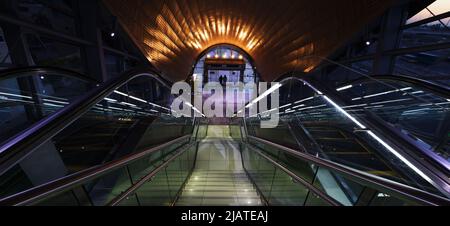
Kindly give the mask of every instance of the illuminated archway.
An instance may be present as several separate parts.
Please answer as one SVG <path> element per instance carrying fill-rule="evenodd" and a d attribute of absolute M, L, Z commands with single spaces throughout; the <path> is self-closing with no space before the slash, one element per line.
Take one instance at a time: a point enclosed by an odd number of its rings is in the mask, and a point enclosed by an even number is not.
<path fill-rule="evenodd" d="M 257 83 L 261 80 L 255 66 L 253 58 L 249 55 L 246 51 L 239 47 L 231 44 L 221 43 L 223 44 L 217 44 L 209 47 L 200 53 L 196 60 L 191 72 L 187 80 L 187 81 L 192 82 L 194 78 L 202 77 L 202 78 L 209 75 L 204 73 L 214 73 L 221 70 L 213 70 L 209 72 L 205 69 L 205 63 L 208 59 L 215 60 L 213 59 L 222 60 L 241 60 L 245 62 L 245 69 L 240 73 L 243 73 L 244 83 L 250 82 L 255 82 Z M 237 82 L 237 79 L 231 79 L 230 82 Z"/>

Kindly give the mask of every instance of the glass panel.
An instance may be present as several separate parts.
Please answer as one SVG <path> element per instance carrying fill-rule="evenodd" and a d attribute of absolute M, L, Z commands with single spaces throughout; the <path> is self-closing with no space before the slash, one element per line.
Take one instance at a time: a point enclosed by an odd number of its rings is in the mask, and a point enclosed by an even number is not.
<path fill-rule="evenodd" d="M 103 206 L 107 204 L 111 201 L 116 197 L 128 189 L 132 184 L 129 176 L 125 167 L 120 169 L 115 171 L 107 175 L 86 184 L 85 186 L 88 193 L 92 202 L 96 206 Z"/>
<path fill-rule="evenodd" d="M 408 24 L 421 20 L 431 17 L 434 15 L 437 15 L 450 11 L 450 5 L 449 1 L 445 0 L 436 0 L 425 9 L 424 9 L 415 15 L 414 15 L 409 19 L 407 20 L 406 24 Z M 449 22 L 448 19 L 441 21 L 446 24 L 450 23 Z"/>
<path fill-rule="evenodd" d="M 358 198 L 363 190 L 364 186 L 349 180 L 333 172 L 323 168 L 319 168 L 317 172 L 315 180 L 313 185 L 323 191 L 328 195 L 342 204 L 346 206 L 352 206 L 357 202 Z"/>
<path fill-rule="evenodd" d="M 169 187 L 166 171 L 162 170 L 153 177 L 150 181 L 146 183 L 138 189 L 136 193 L 142 206 L 168 206 L 171 204 L 172 198 Z"/>
<path fill-rule="evenodd" d="M 249 148 L 244 148 L 242 154 L 244 166 L 250 177 L 256 186 L 262 194 L 262 196 L 267 198 L 270 197 L 270 193 L 272 185 L 273 179 L 276 169 L 273 165 L 269 163 L 254 152 L 248 149 Z"/>
<path fill-rule="evenodd" d="M 296 181 L 284 172 L 278 169 L 277 169 L 273 179 L 272 189 L 271 189 L 269 201 L 270 205 L 279 206 L 303 206 L 308 193 L 308 189 L 306 189 L 303 185 Z"/>
<path fill-rule="evenodd" d="M 48 71 L 50 72 L 23 72 L 15 74 L 8 74 L 6 79 L 0 79 L 0 128 L 0 143 L 20 132 L 24 130 L 33 124 L 67 105 L 83 94 L 94 86 L 92 83 L 73 76 L 65 75 L 64 73 Z"/>
<path fill-rule="evenodd" d="M 365 110 L 369 110 L 385 121 L 394 126 L 407 135 L 415 137 L 419 145 L 430 150 L 435 153 L 443 159 L 450 161 L 450 145 L 446 137 L 450 131 L 450 128 L 444 126 L 448 118 L 448 111 L 450 108 L 450 101 L 425 89 L 413 84 L 397 81 L 385 81 L 383 86 L 376 82 L 368 81 L 344 90 L 340 91 L 342 95 L 352 100 L 351 104 L 344 107 L 347 111 L 357 115 L 362 114 Z"/>
<path fill-rule="evenodd" d="M 310 192 L 307 200 L 305 204 L 305 206 L 330 206 L 330 204 L 326 202 L 318 196 Z"/>
<path fill-rule="evenodd" d="M 81 57 L 81 48 L 76 46 L 72 45 L 34 34 L 27 34 L 26 37 L 34 63 L 41 66 L 53 66 L 72 70 L 77 71 L 83 73 L 85 70 Z"/>
<path fill-rule="evenodd" d="M 176 196 L 180 190 L 187 176 L 187 171 L 183 170 L 183 166 L 187 156 L 187 151 L 180 156 L 169 164 L 166 169 L 166 174 L 167 174 L 169 190 L 171 195 L 171 201 L 173 202 Z"/>
<path fill-rule="evenodd" d="M 240 133 L 241 127 L 237 125 L 231 125 L 229 126 L 230 130 L 230 133 L 232 138 L 235 139 L 240 140 L 241 138 L 241 131 Z"/>
<path fill-rule="evenodd" d="M 21 19 L 52 30 L 58 31 L 73 35 L 77 34 L 77 31 L 75 21 L 73 8 L 74 6 L 72 1 L 64 0 L 65 1 L 57 0 L 44 1 L 32 0 L 20 0 L 17 4 L 18 13 L 20 18 Z"/>
<path fill-rule="evenodd" d="M 298 158 L 292 155 L 285 152 L 279 150 L 271 146 L 256 142 L 255 143 L 251 142 L 262 150 L 267 154 L 274 159 L 280 164 L 288 168 L 298 176 L 299 176 L 308 182 L 313 182 L 316 169 L 316 167 L 311 165 L 304 161 L 299 160 Z"/>
<path fill-rule="evenodd" d="M 394 70 L 394 74 L 405 75 L 437 83 L 447 87 L 450 83 L 450 76 L 447 72 L 450 70 L 449 61 L 448 57 L 450 53 L 450 49 L 443 49 L 441 50 L 432 51 L 424 52 L 419 52 L 402 55 L 396 57 Z"/>
<path fill-rule="evenodd" d="M 11 66 L 9 65 L 12 64 L 11 57 L 10 57 L 8 44 L 5 37 L 4 32 L 1 26 L 0 27 L 0 70 L 1 70 Z"/>
<path fill-rule="evenodd" d="M 367 127 L 357 120 L 358 117 L 365 117 L 364 110 L 370 110 L 376 112 L 376 108 L 386 104 L 391 106 L 398 105 L 399 102 L 390 104 L 376 99 L 383 98 L 385 102 L 386 95 L 398 95 L 387 100 L 395 100 L 403 98 L 413 98 L 420 93 L 406 94 L 402 91 L 414 92 L 419 90 L 408 90 L 394 87 L 376 82 L 373 88 L 356 85 L 337 88 L 337 93 L 342 95 L 344 100 L 353 100 L 351 104 L 341 107 L 327 96 L 318 91 L 313 90 L 312 86 L 302 81 L 292 79 L 289 83 L 285 83 L 280 89 L 280 125 L 275 129 L 265 129 L 270 135 L 264 134 L 264 129 L 260 129 L 259 118 L 253 117 L 246 119 L 250 134 L 301 151 L 364 171 L 371 174 L 383 177 L 433 192 L 440 194 L 434 187 L 424 180 L 416 170 L 410 167 L 403 161 L 396 156 L 395 150 L 386 144 L 381 136 L 367 130 L 359 130 Z M 410 107 L 418 108 L 417 102 L 411 102 Z M 446 105 L 447 101 L 441 99 L 439 104 Z M 264 149 L 273 155 L 279 157 L 268 149 Z M 446 108 L 440 105 L 439 109 Z M 443 110 L 438 110 L 440 115 Z M 260 117 L 265 117 L 263 112 Z M 423 104 L 429 104 L 426 100 Z M 392 115 L 392 112 L 385 115 Z M 403 109 L 407 111 L 412 109 Z"/>
<path fill-rule="evenodd" d="M 196 146 L 192 145 L 189 149 L 169 163 L 166 167 L 158 172 L 151 180 L 140 187 L 135 193 L 140 205 L 149 206 L 165 206 L 173 203 L 177 195 L 181 190 L 182 186 L 187 179 L 191 170 L 192 170 L 195 156 Z M 159 166 L 164 163 L 175 154 L 171 149 L 172 154 L 167 154 L 162 160 L 155 163 L 149 162 L 145 171 L 145 175 L 149 174 Z M 124 200 L 125 203 L 120 203 L 120 205 L 134 205 L 134 199 L 131 195 L 128 199 L 132 199 L 132 203 L 128 200 Z M 144 176 L 142 171 L 137 173 L 142 176 L 140 178 Z M 132 172 L 132 177 L 135 178 L 137 177 Z M 136 163 L 131 165 L 137 165 Z M 134 167 L 130 167 L 131 170 Z"/>
<path fill-rule="evenodd" d="M 139 206 L 139 204 L 138 200 L 137 195 L 134 194 L 127 197 L 122 201 L 117 205 L 119 206 Z"/>
<path fill-rule="evenodd" d="M 109 76 L 113 78 L 118 76 L 124 71 L 125 71 L 123 59 L 123 57 L 117 55 L 109 52 L 105 52 L 105 64 L 106 70 Z"/>
<path fill-rule="evenodd" d="M 415 205 L 415 204 L 393 197 L 387 194 L 381 192 L 377 192 L 376 194 L 371 201 L 370 205 L 373 206 L 404 206 Z"/>
<path fill-rule="evenodd" d="M 37 204 L 37 206 L 79 206 L 80 204 L 72 191 L 71 190 L 66 192 L 65 192 L 56 196 L 52 197 Z"/>
<path fill-rule="evenodd" d="M 25 190 L 33 186 L 32 182 L 30 181 L 25 173 L 21 168 L 19 165 L 15 166 L 0 177 L 0 197 L 6 197 L 10 195 L 12 195 Z"/>
<path fill-rule="evenodd" d="M 450 42 L 450 28 L 448 24 L 442 21 L 450 22 L 450 17 L 441 20 L 441 22 L 437 21 L 431 22 L 423 25 L 410 28 L 403 30 L 400 46 L 401 48 L 420 46 L 427 45 L 431 45 L 441 43 L 446 43 Z"/>
<path fill-rule="evenodd" d="M 292 156 L 292 162 L 308 164 L 314 173 L 313 180 L 308 182 L 319 189 L 342 205 L 349 206 L 360 205 L 358 206 L 373 205 L 379 206 L 386 205 L 419 205 L 416 203 L 385 192 L 381 192 L 367 184 L 362 183 L 347 175 L 331 170 L 325 168 L 312 165 L 301 158 Z M 243 153 L 244 161 L 244 165 L 248 172 L 252 172 L 251 177 L 259 188 L 266 186 L 270 192 L 263 193 L 264 197 L 268 198 L 271 205 L 329 205 L 315 194 L 311 192 L 301 184 L 297 182 L 284 172 L 277 169 L 271 171 L 269 177 L 264 180 L 271 185 L 266 185 L 258 181 L 259 176 L 256 172 L 250 160 L 251 158 L 258 159 L 260 164 L 265 164 L 267 167 L 274 166 L 251 149 L 246 149 Z M 272 158 L 292 172 L 296 169 L 295 165 L 288 165 L 276 158 Z M 296 171 L 295 174 L 300 177 L 304 176 L 302 172 Z M 268 154 L 265 150 L 260 149 L 264 154 Z M 261 147 L 265 145 L 257 145 Z M 269 198 L 266 194 L 270 194 Z"/>
<path fill-rule="evenodd" d="M 246 119 L 247 125 L 247 129 L 249 130 L 249 134 L 253 136 L 259 137 L 273 142 L 279 144 L 289 147 L 297 149 L 299 148 L 298 144 L 292 134 L 289 128 L 288 124 L 283 121 L 280 121 L 277 127 L 268 129 L 269 128 L 261 128 L 260 123 L 260 119 L 255 117 L 253 118 Z"/>
<path fill-rule="evenodd" d="M 2 184 L 13 184 L 16 189 L 8 188 L 9 192 L 33 187 L 91 167 L 107 163 L 133 153 L 141 152 L 183 136 L 192 133 L 192 119 L 182 118 L 174 118 L 169 113 L 170 90 L 161 88 L 157 97 L 151 91 L 156 81 L 151 77 L 139 77 L 124 85 L 94 106 L 77 120 L 68 126 L 53 138 L 20 162 L 20 168 L 14 168 L 6 174 L 2 175 Z M 151 169 L 151 165 L 144 166 L 150 163 L 155 165 L 166 153 L 153 155 L 130 168 L 134 176 L 134 182 Z M 102 189 L 109 189 L 111 194 L 116 194 L 119 184 L 95 185 Z M 106 202 L 112 198 L 106 194 L 94 195 L 97 199 L 94 204 Z M 164 151 L 170 151 L 185 143 L 179 142 Z M 28 178 L 18 184 L 11 181 L 18 178 Z M 6 176 L 21 174 L 21 176 Z"/>

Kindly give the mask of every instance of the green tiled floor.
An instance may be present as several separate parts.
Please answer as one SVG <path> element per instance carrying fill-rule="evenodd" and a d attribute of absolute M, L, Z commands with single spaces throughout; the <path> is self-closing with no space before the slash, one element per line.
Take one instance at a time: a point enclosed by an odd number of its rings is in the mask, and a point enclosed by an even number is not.
<path fill-rule="evenodd" d="M 245 173 L 242 166 L 241 156 L 239 152 L 239 144 L 233 141 L 230 135 L 229 126 L 209 126 L 206 138 L 200 143 L 198 153 L 196 167 L 180 197 L 176 205 L 181 206 L 223 206 L 262 205 L 261 201 L 255 189 Z"/>

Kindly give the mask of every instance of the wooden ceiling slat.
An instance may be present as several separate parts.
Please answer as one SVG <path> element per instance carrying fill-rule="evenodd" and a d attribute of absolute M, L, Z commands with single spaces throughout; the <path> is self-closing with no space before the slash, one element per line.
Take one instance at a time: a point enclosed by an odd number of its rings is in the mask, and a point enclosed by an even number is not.
<path fill-rule="evenodd" d="M 393 0 L 342 0 L 338 1 L 320 0 L 241 0 L 135 0 L 103 0 L 110 10 L 119 20 L 134 41 L 152 63 L 166 76 L 174 81 L 183 80 L 188 76 L 199 54 L 212 45 L 223 43 L 233 44 L 247 51 L 253 58 L 258 71 L 265 80 L 271 81 L 287 72 L 297 70 L 309 70 L 320 63 L 320 59 L 306 56 L 315 55 L 326 57 L 342 45 L 365 25 L 385 11 L 392 4 Z"/>

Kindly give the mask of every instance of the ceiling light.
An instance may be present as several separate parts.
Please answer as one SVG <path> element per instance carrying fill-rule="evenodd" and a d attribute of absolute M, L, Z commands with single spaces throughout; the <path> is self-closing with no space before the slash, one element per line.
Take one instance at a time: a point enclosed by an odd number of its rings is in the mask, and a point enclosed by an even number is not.
<path fill-rule="evenodd" d="M 348 86 L 341 87 L 335 90 L 340 91 L 341 91 L 352 88 L 354 86 L 350 85 L 346 85 Z"/>

